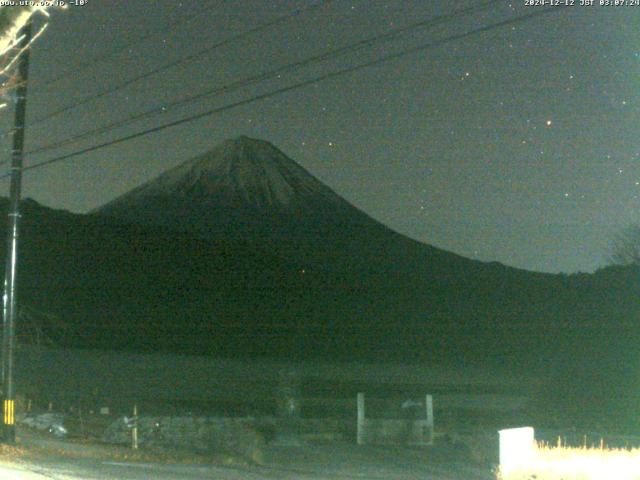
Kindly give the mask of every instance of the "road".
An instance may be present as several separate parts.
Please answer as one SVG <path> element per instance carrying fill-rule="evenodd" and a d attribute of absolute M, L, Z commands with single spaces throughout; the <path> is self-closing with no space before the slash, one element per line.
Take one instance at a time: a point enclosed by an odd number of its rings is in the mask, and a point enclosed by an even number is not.
<path fill-rule="evenodd" d="M 489 468 L 473 467 L 460 462 L 426 461 L 424 450 L 405 450 L 382 447 L 357 447 L 341 444 L 312 447 L 274 447 L 269 452 L 269 460 L 262 466 L 185 465 L 118 461 L 50 455 L 43 459 L 18 462 L 0 465 L 0 479 L 23 480 L 146 480 L 151 478 L 159 480 L 214 480 L 323 480 L 327 479 L 346 480 L 488 480 L 493 479 Z"/>

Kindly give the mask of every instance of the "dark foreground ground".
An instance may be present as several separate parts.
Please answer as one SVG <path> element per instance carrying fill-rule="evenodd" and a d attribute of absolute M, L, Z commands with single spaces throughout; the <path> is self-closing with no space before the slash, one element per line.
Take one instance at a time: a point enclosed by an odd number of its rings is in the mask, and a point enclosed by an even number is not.
<path fill-rule="evenodd" d="M 460 453 L 448 447 L 439 447 L 415 449 L 394 447 L 358 446 L 344 442 L 328 444 L 308 444 L 301 446 L 269 446 L 265 452 L 265 459 L 262 465 L 254 465 L 222 459 L 206 463 L 202 458 L 184 457 L 178 462 L 143 454 L 130 457 L 130 450 L 55 440 L 43 436 L 21 435 L 17 449 L 6 451 L 0 460 L 0 479 L 25 480 L 70 480 L 80 479 L 123 480 L 153 479 L 164 480 L 197 479 L 236 480 L 281 479 L 319 480 L 324 479 L 420 479 L 483 480 L 493 478 L 490 467 L 477 464 L 461 457 Z"/>

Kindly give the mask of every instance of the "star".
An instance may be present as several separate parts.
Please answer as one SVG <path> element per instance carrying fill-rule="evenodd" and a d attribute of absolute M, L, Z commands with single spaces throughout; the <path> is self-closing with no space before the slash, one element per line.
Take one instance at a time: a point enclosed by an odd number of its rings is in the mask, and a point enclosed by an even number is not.
<path fill-rule="evenodd" d="M 548 126 L 549 128 L 552 124 L 552 119 L 551 121 L 550 119 L 546 121 L 547 128 Z"/>

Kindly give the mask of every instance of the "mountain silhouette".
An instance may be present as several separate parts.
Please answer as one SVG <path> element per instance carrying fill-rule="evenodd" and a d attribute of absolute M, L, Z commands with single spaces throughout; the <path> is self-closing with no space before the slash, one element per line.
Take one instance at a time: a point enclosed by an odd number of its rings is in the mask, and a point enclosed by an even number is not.
<path fill-rule="evenodd" d="M 46 332 L 63 345 L 153 351 L 161 350 L 229 356 L 258 355 L 337 356 L 377 358 L 382 356 L 504 359 L 534 351 L 563 350 L 570 339 L 588 329 L 622 328 L 638 317 L 638 274 L 633 268 L 610 268 L 592 275 L 557 275 L 537 273 L 472 260 L 407 238 L 387 228 L 341 198 L 269 143 L 244 137 L 222 143 L 208 154 L 186 162 L 86 216 L 50 209 L 28 200 L 23 203 L 19 274 L 19 303 L 58 317 L 66 324 L 64 335 Z"/>
<path fill-rule="evenodd" d="M 372 219 L 351 205 L 270 143 L 242 136 L 236 139 L 225 141 L 208 153 L 183 163 L 101 207 L 94 212 L 132 223 L 160 225 L 215 236 L 245 236 L 249 233 L 258 233 L 269 236 L 289 234 L 292 229 L 307 229 L 316 234 L 331 226 L 343 226 L 375 223 Z"/>
<path fill-rule="evenodd" d="M 124 224 L 150 225 L 218 241 L 235 241 L 255 244 L 292 260 L 320 263 L 331 269 L 337 259 L 350 264 L 385 269 L 405 268 L 428 261 L 432 270 L 451 275 L 453 270 L 479 263 L 410 239 L 391 230 L 349 203 L 270 143 L 243 136 L 225 141 L 208 153 L 183 163 L 95 210 L 93 214 L 110 218 Z"/>
<path fill-rule="evenodd" d="M 400 235 L 358 210 L 267 142 L 242 137 L 224 142 L 209 153 L 186 162 L 87 215 L 50 209 L 31 200 L 23 200 L 18 275 L 18 305 L 43 314 L 45 335 L 61 346 L 136 351 L 162 351 L 238 358 L 261 357 L 420 361 L 465 364 L 554 365 L 549 371 L 558 392 L 590 400 L 597 386 L 634 385 L 625 366 L 634 364 L 640 342 L 640 275 L 636 267 L 609 267 L 592 274 L 560 275 L 537 273 L 468 259 Z M 0 213 L 5 220 L 8 203 L 0 200 Z M 0 235 L 6 235 L 6 220 L 1 223 Z"/>

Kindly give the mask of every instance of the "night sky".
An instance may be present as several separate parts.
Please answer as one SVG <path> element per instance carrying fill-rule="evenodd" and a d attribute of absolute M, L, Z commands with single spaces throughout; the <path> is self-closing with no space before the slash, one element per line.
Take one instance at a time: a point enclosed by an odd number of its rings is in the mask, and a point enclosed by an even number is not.
<path fill-rule="evenodd" d="M 25 173 L 24 195 L 51 207 L 86 212 L 226 139 L 243 135 L 269 140 L 349 201 L 383 223 L 408 236 L 466 256 L 539 271 L 591 271 L 605 265 L 612 238 L 622 228 L 640 220 L 640 12 L 639 6 L 575 6 L 484 32 L 163 131 Z M 32 50 L 28 122 L 165 64 L 315 2 L 301 1 L 89 0 L 88 5 L 52 13 L 49 29 Z M 172 101 L 416 22 L 480 2 L 381 0 L 335 0 L 166 71 L 43 122 L 27 127 L 27 151 Z M 424 28 L 387 42 L 224 95 L 206 98 L 66 147 L 26 157 L 28 165 L 167 122 L 412 47 L 541 9 L 513 0 L 429 29 Z M 116 49 L 122 51 L 83 70 L 77 67 Z M 3 131 L 11 126 L 12 110 L 4 109 L 0 122 Z M 181 17 L 185 20 L 168 31 L 162 26 Z M 3 138 L 4 156 L 8 156 L 10 138 Z"/>

